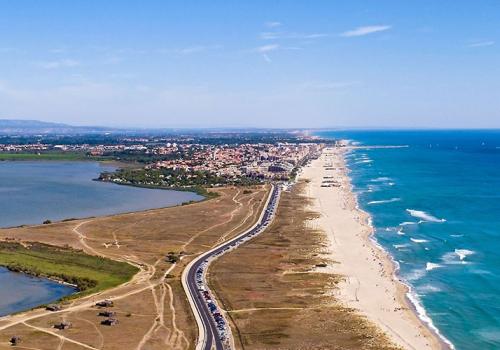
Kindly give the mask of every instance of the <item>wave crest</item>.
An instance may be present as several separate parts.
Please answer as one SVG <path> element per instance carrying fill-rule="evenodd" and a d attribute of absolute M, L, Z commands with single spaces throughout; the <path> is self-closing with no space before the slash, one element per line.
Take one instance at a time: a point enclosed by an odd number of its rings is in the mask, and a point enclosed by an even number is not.
<path fill-rule="evenodd" d="M 442 265 L 434 263 L 428 262 L 426 264 L 426 271 L 430 271 L 435 269 L 438 268 L 442 267 Z"/>
<path fill-rule="evenodd" d="M 445 219 L 440 219 L 430 214 L 423 211 L 412 209 L 406 209 L 407 212 L 412 216 L 416 218 L 418 218 L 425 222 L 425 221 L 430 222 L 444 222 L 447 220 Z"/>
<path fill-rule="evenodd" d="M 475 254 L 475 252 L 471 250 L 465 249 L 455 249 L 455 253 L 459 258 L 462 261 L 467 258 L 467 256 Z"/>
<path fill-rule="evenodd" d="M 428 240 L 424 239 L 422 239 L 410 238 L 411 241 L 415 243 L 425 243 L 429 242 Z"/>
<path fill-rule="evenodd" d="M 381 204 L 396 202 L 401 200 L 401 198 L 390 198 L 392 199 L 383 200 L 379 200 L 371 201 L 367 203 L 368 205 Z"/>

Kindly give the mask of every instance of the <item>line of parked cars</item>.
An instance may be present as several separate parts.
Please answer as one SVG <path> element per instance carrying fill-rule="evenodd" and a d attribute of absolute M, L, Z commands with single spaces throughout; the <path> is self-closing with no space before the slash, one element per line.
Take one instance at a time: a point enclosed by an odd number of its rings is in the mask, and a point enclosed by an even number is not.
<path fill-rule="evenodd" d="M 196 271 L 196 281 L 197 287 L 215 323 L 218 332 L 219 338 L 224 344 L 224 348 L 230 348 L 229 339 L 230 339 L 229 335 L 230 329 L 220 311 L 214 299 L 210 294 L 206 286 L 205 277 L 205 273 L 210 262 L 212 260 L 239 246 L 265 230 L 269 224 L 276 210 L 280 192 L 280 186 L 276 185 L 273 189 L 269 203 L 260 222 L 251 230 L 245 235 L 221 247 L 216 251 L 200 265 Z"/>

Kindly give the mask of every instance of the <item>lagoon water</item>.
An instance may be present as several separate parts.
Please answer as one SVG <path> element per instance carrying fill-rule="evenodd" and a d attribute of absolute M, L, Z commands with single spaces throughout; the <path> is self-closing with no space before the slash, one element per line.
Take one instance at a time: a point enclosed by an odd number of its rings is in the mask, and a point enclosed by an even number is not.
<path fill-rule="evenodd" d="M 180 191 L 156 190 L 111 184 L 91 180 L 98 177 L 100 172 L 114 169 L 96 162 L 0 162 L 0 227 L 6 227 L 24 224 L 39 224 L 48 219 L 53 221 L 65 219 L 114 214 L 176 205 L 191 200 L 199 200 L 203 197 L 193 193 Z"/>
<path fill-rule="evenodd" d="M 0 162 L 0 227 L 7 227 L 25 224 L 38 224 L 47 219 L 56 220 L 122 213 L 176 205 L 186 201 L 203 199 L 199 195 L 188 192 L 146 189 L 93 181 L 102 171 L 114 169 L 94 162 Z M 32 308 L 38 305 L 55 301 L 74 292 L 74 288 L 44 279 L 34 278 L 0 268 L 0 316 Z"/>
<path fill-rule="evenodd" d="M 477 349 L 500 349 L 500 131 L 411 131 L 371 132 L 320 132 L 320 136 L 345 138 L 364 145 L 409 145 L 406 149 L 359 149 L 348 154 L 347 159 L 360 207 L 371 214 L 376 233 L 375 238 L 393 257 L 400 267 L 400 276 L 412 287 L 414 299 L 425 309 L 419 310 L 422 317 L 428 316 L 446 339 L 452 342 L 456 349 L 468 350 Z"/>
<path fill-rule="evenodd" d="M 0 316 L 4 316 L 13 313 L 29 309 L 44 304 L 52 302 L 75 292 L 75 288 L 45 279 L 31 277 L 20 273 L 14 273 L 0 267 Z"/>

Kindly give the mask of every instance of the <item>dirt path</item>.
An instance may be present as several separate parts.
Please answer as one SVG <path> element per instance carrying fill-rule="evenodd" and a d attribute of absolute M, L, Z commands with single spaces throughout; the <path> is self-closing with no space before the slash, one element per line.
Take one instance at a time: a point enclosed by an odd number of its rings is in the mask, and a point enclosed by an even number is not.
<path fill-rule="evenodd" d="M 62 335 L 51 330 L 44 328 L 39 327 L 23 322 L 23 325 L 28 326 L 26 327 L 32 328 L 41 332 L 49 334 L 54 336 L 65 341 L 81 346 L 88 349 L 94 350 L 98 350 L 100 349 L 91 346 L 84 343 L 79 342 L 69 338 L 65 337 Z"/>
<path fill-rule="evenodd" d="M 185 251 L 187 246 L 188 246 L 196 239 L 201 235 L 217 227 L 222 226 L 232 221 L 236 213 L 240 208 L 241 202 L 239 202 L 236 198 L 239 194 L 241 190 L 238 190 L 236 194 L 232 197 L 232 201 L 238 205 L 236 208 L 231 211 L 229 219 L 226 220 L 222 222 L 211 226 L 201 231 L 194 235 L 183 245 L 182 250 Z"/>
<path fill-rule="evenodd" d="M 178 350 L 188 349 L 191 345 L 192 334 L 186 333 L 186 317 L 180 317 L 175 293 L 175 287 L 168 282 L 169 275 L 179 268 L 180 262 L 167 265 L 163 256 L 152 262 L 150 251 L 144 250 L 130 251 L 130 246 L 127 242 L 131 228 L 141 230 L 150 225 L 151 213 L 146 212 L 135 217 L 126 227 L 126 232 L 122 235 L 120 226 L 104 226 L 103 235 L 95 236 L 95 230 L 105 218 L 91 218 L 65 226 L 69 233 L 73 234 L 72 244 L 89 254 L 128 263 L 140 269 L 130 281 L 116 287 L 73 300 L 60 311 L 50 311 L 38 309 L 0 318 L 0 332 L 20 324 L 24 326 L 57 338 L 59 341 L 53 344 L 52 348 L 57 350 L 77 346 L 88 349 L 100 350 L 114 342 L 105 338 L 105 332 L 99 328 L 98 324 L 83 317 L 81 312 L 91 310 L 98 300 L 106 299 L 116 301 L 138 296 L 142 298 L 143 294 L 151 305 L 146 313 L 132 313 L 148 319 L 142 322 L 142 332 L 134 334 L 133 344 L 128 345 L 126 349 L 144 350 L 164 344 L 163 348 Z M 168 242 L 175 242 L 176 250 L 183 251 L 197 247 L 189 254 L 182 255 L 181 259 L 189 259 L 201 253 L 202 247 L 196 242 L 204 234 L 209 234 L 218 244 L 242 228 L 252 219 L 259 204 L 254 202 L 262 192 L 256 191 L 248 195 L 242 195 L 242 189 L 234 189 L 229 196 L 214 199 L 213 204 L 224 199 L 225 205 L 224 210 L 216 220 L 212 220 L 208 226 L 178 241 L 174 237 Z M 63 321 L 75 319 L 86 324 L 87 337 L 76 340 L 70 338 L 71 332 L 65 333 L 34 322 L 49 316 L 58 318 Z M 48 349 L 41 344 L 31 343 L 25 347 L 17 347 L 34 350 Z M 214 237 L 214 233 L 227 227 L 228 223 L 231 226 Z M 208 250 L 212 243 L 211 239 L 209 244 L 205 244 Z M 158 250 L 154 250 L 157 257 Z M 159 232 L 163 232 L 161 226 Z M 166 239 L 160 236 L 160 240 Z M 144 292 L 150 293 L 151 297 Z"/>

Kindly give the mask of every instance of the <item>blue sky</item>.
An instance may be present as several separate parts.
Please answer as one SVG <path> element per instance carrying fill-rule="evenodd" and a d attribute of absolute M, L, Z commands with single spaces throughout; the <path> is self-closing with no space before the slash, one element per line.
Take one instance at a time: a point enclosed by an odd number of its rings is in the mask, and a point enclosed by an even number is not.
<path fill-rule="evenodd" d="M 34 119 L 89 125 L 164 127 L 256 126 L 265 127 L 500 127 L 500 0 L 333 1 L 272 1 L 154 1 L 78 0 L 72 1 L 0 0 L 0 118 Z"/>

